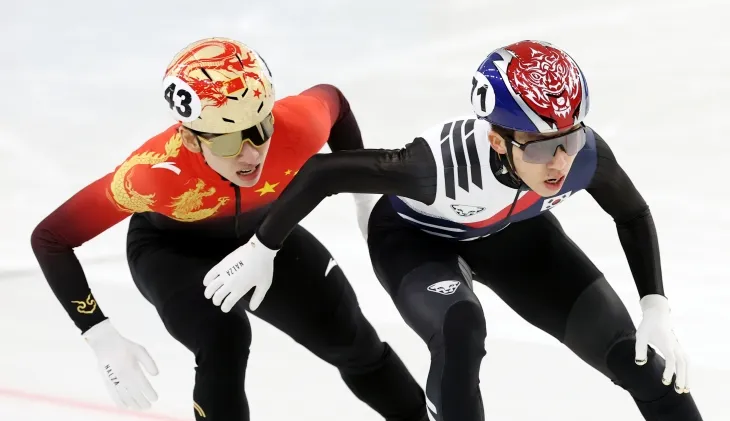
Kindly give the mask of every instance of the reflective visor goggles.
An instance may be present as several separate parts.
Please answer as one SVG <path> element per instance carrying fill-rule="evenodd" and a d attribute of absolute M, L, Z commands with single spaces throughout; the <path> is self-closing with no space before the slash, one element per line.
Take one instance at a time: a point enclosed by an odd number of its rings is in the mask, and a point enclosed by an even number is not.
<path fill-rule="evenodd" d="M 240 154 L 243 148 L 244 143 L 249 142 L 255 147 L 259 148 L 268 142 L 273 134 L 274 122 L 273 114 L 269 114 L 264 120 L 254 126 L 240 131 L 218 135 L 190 130 L 195 134 L 199 141 L 206 144 L 214 155 L 221 157 L 228 158 L 234 157 Z"/>
<path fill-rule="evenodd" d="M 517 142 L 511 136 L 508 140 L 515 146 L 522 150 L 523 154 L 522 159 L 526 162 L 536 164 L 546 164 L 551 161 L 560 147 L 570 156 L 577 154 L 584 146 L 586 142 L 586 127 L 582 122 L 580 126 L 566 133 L 551 137 L 538 139 L 521 144 Z"/>

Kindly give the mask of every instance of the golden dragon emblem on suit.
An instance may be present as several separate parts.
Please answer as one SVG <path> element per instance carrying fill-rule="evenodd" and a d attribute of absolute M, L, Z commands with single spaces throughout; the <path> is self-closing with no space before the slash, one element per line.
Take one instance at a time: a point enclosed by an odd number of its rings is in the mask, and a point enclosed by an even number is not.
<path fill-rule="evenodd" d="M 170 159 L 178 156 L 182 145 L 182 136 L 176 132 L 166 143 L 164 153 L 148 151 L 133 155 L 118 167 L 113 176 L 108 192 L 112 201 L 125 211 L 132 213 L 153 212 L 157 199 L 156 192 L 144 194 L 137 191 L 130 178 L 135 168 L 141 165 L 152 166 L 166 162 Z M 228 202 L 229 197 L 222 197 L 218 198 L 216 205 L 210 208 L 203 208 L 203 198 L 213 196 L 217 190 L 213 187 L 207 187 L 203 180 L 197 179 L 195 186 L 178 196 L 169 198 L 173 201 L 168 206 L 172 208 L 170 216 L 176 220 L 190 222 L 207 218 L 216 213 L 218 209 Z"/>

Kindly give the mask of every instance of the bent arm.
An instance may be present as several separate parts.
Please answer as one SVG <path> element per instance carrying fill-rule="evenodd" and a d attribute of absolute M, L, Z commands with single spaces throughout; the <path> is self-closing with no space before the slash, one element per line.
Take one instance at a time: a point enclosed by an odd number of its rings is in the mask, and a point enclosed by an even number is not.
<path fill-rule="evenodd" d="M 305 164 L 272 206 L 256 233 L 259 240 L 270 248 L 279 248 L 292 229 L 328 196 L 340 193 L 361 193 L 398 195 L 429 204 L 433 202 L 436 193 L 437 179 L 436 164 L 429 147 L 422 138 L 416 138 L 413 142 L 398 150 L 371 149 L 353 150 L 314 155 Z"/>
<path fill-rule="evenodd" d="M 111 174 L 85 187 L 51 213 L 36 226 L 31 235 L 31 246 L 42 271 L 52 291 L 70 317 L 82 333 L 106 318 L 96 302 L 79 261 L 75 254 L 74 249 L 127 217 L 129 213 L 119 209 L 107 198 L 105 189 L 109 184 Z"/>
<path fill-rule="evenodd" d="M 640 298 L 650 294 L 657 294 L 664 295 L 658 239 L 655 225 L 649 207 L 628 176 L 618 163 L 610 148 L 602 138 L 596 134 L 596 142 L 598 157 L 598 166 L 591 184 L 587 189 L 597 202 L 615 221 L 619 237 L 637 288 Z"/>

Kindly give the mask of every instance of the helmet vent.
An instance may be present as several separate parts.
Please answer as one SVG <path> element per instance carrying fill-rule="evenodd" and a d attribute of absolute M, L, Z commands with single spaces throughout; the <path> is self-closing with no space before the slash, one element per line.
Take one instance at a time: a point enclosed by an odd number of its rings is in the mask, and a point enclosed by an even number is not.
<path fill-rule="evenodd" d="M 235 123 L 235 121 L 224 117 L 223 116 L 222 120 L 229 123 Z"/>
<path fill-rule="evenodd" d="M 259 106 L 257 110 L 257 113 L 260 112 L 264 104 L 264 102 L 262 101 Z"/>
<path fill-rule="evenodd" d="M 205 76 L 210 80 L 212 81 L 212 79 L 211 77 L 205 68 L 201 67 L 200 69 Z"/>
<path fill-rule="evenodd" d="M 246 93 L 247 95 L 248 89 L 247 87 L 241 95 L 241 98 L 245 97 Z"/>

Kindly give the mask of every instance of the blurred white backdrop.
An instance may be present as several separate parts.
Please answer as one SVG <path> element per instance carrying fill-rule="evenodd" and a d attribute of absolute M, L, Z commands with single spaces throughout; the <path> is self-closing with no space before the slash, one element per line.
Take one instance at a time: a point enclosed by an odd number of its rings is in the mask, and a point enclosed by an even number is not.
<path fill-rule="evenodd" d="M 569 51 L 586 74 L 592 98 L 588 121 L 607 141 L 652 208 L 660 239 L 665 283 L 680 338 L 693 361 L 693 393 L 707 420 L 727 419 L 730 413 L 723 394 L 730 371 L 729 280 L 726 274 L 730 232 L 726 179 L 730 144 L 725 140 L 723 121 L 730 111 L 729 4 L 724 0 L 664 0 L 594 2 L 573 0 L 505 2 L 480 1 L 258 1 L 139 1 L 116 2 L 33 0 L 4 4 L 0 20 L 0 72 L 3 94 L 0 104 L 0 176 L 4 182 L 0 226 L 0 419 L 40 419 L 112 420 L 155 415 L 191 420 L 192 356 L 167 335 L 154 310 L 133 287 L 123 255 L 127 220 L 77 250 L 101 306 L 125 335 L 149 348 L 162 373 L 152 380 L 162 399 L 145 415 L 113 412 L 95 370 L 95 359 L 47 288 L 30 248 L 30 232 L 43 217 L 80 188 L 114 168 L 137 146 L 171 124 L 159 86 L 166 63 L 185 44 L 206 36 L 226 36 L 246 42 L 262 53 L 273 72 L 279 97 L 294 94 L 316 83 L 334 83 L 348 96 L 369 147 L 399 147 L 436 121 L 471 111 L 468 99 L 472 72 L 490 50 L 521 39 L 542 39 Z M 600 420 L 641 419 L 627 395 L 584 365 L 546 335 L 523 322 L 486 288 L 477 287 L 488 322 L 487 355 L 480 374 L 488 419 Z M 279 333 L 254 318 L 254 341 L 247 384 L 255 420 L 306 419 L 377 419 L 377 415 L 355 400 L 331 369 Z M 350 196 L 329 197 L 304 223 L 328 246 L 351 279 L 366 314 L 423 383 L 428 369 L 428 351 L 400 318 L 370 269 L 367 253 L 357 228 Z M 584 192 L 555 210 L 570 235 L 593 258 L 639 320 L 637 294 L 612 221 Z"/>

